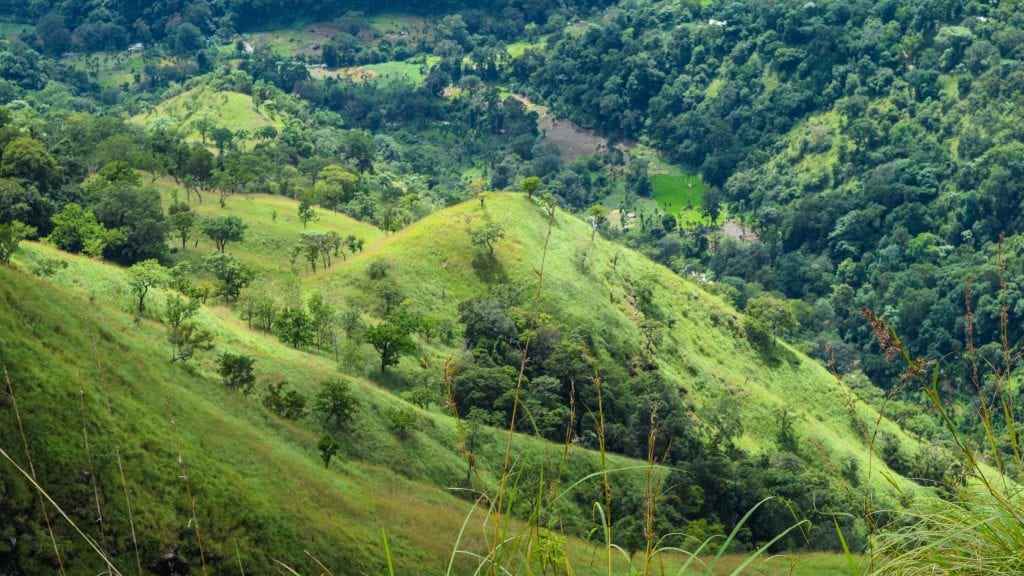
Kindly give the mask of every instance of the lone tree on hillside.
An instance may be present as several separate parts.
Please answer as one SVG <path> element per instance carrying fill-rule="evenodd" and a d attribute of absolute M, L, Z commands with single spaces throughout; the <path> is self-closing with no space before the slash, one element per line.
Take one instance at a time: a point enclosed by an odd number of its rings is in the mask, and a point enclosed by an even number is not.
<path fill-rule="evenodd" d="M 262 400 L 263 405 L 280 417 L 289 420 L 297 420 L 302 418 L 305 414 L 306 397 L 298 391 L 293 388 L 287 390 L 288 382 L 280 382 L 278 383 L 269 385 L 267 391 Z"/>
<path fill-rule="evenodd" d="M 527 193 L 530 198 L 532 198 L 535 192 L 541 187 L 542 183 L 541 179 L 536 176 L 531 176 L 526 178 L 522 181 L 520 186 L 522 191 Z"/>
<path fill-rule="evenodd" d="M 282 342 L 299 349 L 309 345 L 313 342 L 314 336 L 312 322 L 306 311 L 301 308 L 286 307 L 278 314 L 273 323 L 273 328 Z"/>
<path fill-rule="evenodd" d="M 204 220 L 201 225 L 202 232 L 215 242 L 218 250 L 221 254 L 224 254 L 226 246 L 230 241 L 243 241 L 247 226 L 241 219 L 235 216 L 223 216 L 210 219 Z"/>
<path fill-rule="evenodd" d="M 179 202 L 175 202 L 168 207 L 168 221 L 172 229 L 179 235 L 182 245 L 182 251 L 186 250 L 187 241 L 191 234 L 197 220 L 197 216 L 186 203 Z"/>
<path fill-rule="evenodd" d="M 494 247 L 497 241 L 505 237 L 505 233 L 503 229 L 499 224 L 492 222 L 488 222 L 470 232 L 470 236 L 472 245 L 480 247 L 486 247 L 490 255 L 494 256 Z"/>
<path fill-rule="evenodd" d="M 330 423 L 333 419 L 335 424 L 340 425 L 347 423 L 358 408 L 360 403 L 348 384 L 336 378 L 332 378 L 322 383 L 322 387 L 316 398 L 314 405 L 315 410 L 324 416 L 324 424 Z"/>
<path fill-rule="evenodd" d="M 214 141 L 218 151 L 218 156 L 223 156 L 226 149 L 230 147 L 235 135 L 231 130 L 223 127 L 218 127 L 209 132 Z"/>
<path fill-rule="evenodd" d="M 256 360 L 252 357 L 245 354 L 234 354 L 224 351 L 218 359 L 218 371 L 222 378 L 225 386 L 229 389 L 239 389 L 246 393 L 250 391 L 256 380 L 253 368 Z"/>
<path fill-rule="evenodd" d="M 334 437 L 328 433 L 325 432 L 321 437 L 318 443 L 318 448 L 321 454 L 321 457 L 325 465 L 325 468 L 329 467 L 329 463 L 333 456 L 337 454 L 338 450 L 340 449 L 340 445 Z"/>
<path fill-rule="evenodd" d="M 24 239 L 35 232 L 35 229 L 15 220 L 14 222 L 0 224 L 0 264 L 4 265 L 8 265 L 13 255 L 17 250 L 20 243 Z"/>
<path fill-rule="evenodd" d="M 169 272 L 154 259 L 149 259 L 132 265 L 129 269 L 131 293 L 138 297 L 138 303 L 137 310 L 140 315 L 145 311 L 145 298 L 150 288 L 154 288 L 169 285 L 172 279 Z"/>
<path fill-rule="evenodd" d="M 298 219 L 302 222 L 304 230 L 306 228 L 308 223 L 318 220 L 318 217 L 313 207 L 313 203 L 309 196 L 305 195 L 300 201 L 298 208 Z"/>
<path fill-rule="evenodd" d="M 597 231 L 600 227 L 608 222 L 608 211 L 602 204 L 594 204 L 589 208 L 587 212 L 591 225 L 592 229 L 590 241 L 593 243 Z"/>
<path fill-rule="evenodd" d="M 213 119 L 207 115 L 203 115 L 191 123 L 191 125 L 196 131 L 200 133 L 201 139 L 204 146 L 206 145 L 208 135 L 217 127 Z"/>
<path fill-rule="evenodd" d="M 237 299 L 242 289 L 249 285 L 256 276 L 253 270 L 230 255 L 213 253 L 208 256 L 205 261 L 205 266 L 219 281 L 218 294 L 229 300 Z"/>
<path fill-rule="evenodd" d="M 763 348 L 775 347 L 779 335 L 785 336 L 793 332 L 798 326 L 795 314 L 790 304 L 786 300 L 766 295 L 753 298 L 748 302 L 746 310 L 747 317 L 743 323 L 748 336 L 753 342 Z"/>
<path fill-rule="evenodd" d="M 195 300 L 184 298 L 176 294 L 171 294 L 167 300 L 165 311 L 165 318 L 168 328 L 168 340 L 172 348 L 171 362 L 191 359 L 196 350 L 206 350 L 212 347 L 213 333 L 199 326 L 191 319 L 199 308 L 199 302 Z"/>
<path fill-rule="evenodd" d="M 397 326 L 389 322 L 383 322 L 377 326 L 369 328 L 366 333 L 366 339 L 377 351 L 381 358 L 381 373 L 385 371 L 388 366 L 397 365 L 401 357 L 415 351 L 415 344 L 407 333 Z"/>

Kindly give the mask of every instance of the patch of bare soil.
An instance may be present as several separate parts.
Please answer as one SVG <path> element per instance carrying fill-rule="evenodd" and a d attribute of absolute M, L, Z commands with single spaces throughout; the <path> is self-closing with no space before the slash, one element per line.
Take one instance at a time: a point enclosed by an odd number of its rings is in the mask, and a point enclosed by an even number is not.
<path fill-rule="evenodd" d="M 754 230 L 743 225 L 742 222 L 735 220 L 728 220 L 721 225 L 720 229 L 722 233 L 737 239 L 754 242 L 759 241 L 759 237 Z"/>
<path fill-rule="evenodd" d="M 607 139 L 594 131 L 583 129 L 567 119 L 555 117 L 547 107 L 534 103 L 524 96 L 520 95 L 513 96 L 525 104 L 527 108 L 538 113 L 538 128 L 544 136 L 544 140 L 553 144 L 559 148 L 565 161 L 570 162 L 578 158 L 593 155 L 608 145 Z"/>
<path fill-rule="evenodd" d="M 304 31 L 308 38 L 308 45 L 295 50 L 295 54 L 318 55 L 322 52 L 322 47 L 326 44 L 339 32 L 339 28 L 333 23 L 329 22 L 322 23 L 310 24 L 304 27 Z"/>

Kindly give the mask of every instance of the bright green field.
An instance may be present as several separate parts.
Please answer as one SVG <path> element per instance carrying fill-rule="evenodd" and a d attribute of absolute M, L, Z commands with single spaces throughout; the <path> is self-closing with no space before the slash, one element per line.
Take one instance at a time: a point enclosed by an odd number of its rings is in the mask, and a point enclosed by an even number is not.
<path fill-rule="evenodd" d="M 662 209 L 668 212 L 677 213 L 681 211 L 693 210 L 700 206 L 704 190 L 704 184 L 697 175 L 684 175 L 654 174 L 650 177 L 654 197 Z"/>
<path fill-rule="evenodd" d="M 543 38 L 535 42 L 531 42 L 521 41 L 510 43 L 506 46 L 507 51 L 512 58 L 517 58 L 521 56 L 529 49 L 542 49 L 545 44 L 545 40 Z"/>

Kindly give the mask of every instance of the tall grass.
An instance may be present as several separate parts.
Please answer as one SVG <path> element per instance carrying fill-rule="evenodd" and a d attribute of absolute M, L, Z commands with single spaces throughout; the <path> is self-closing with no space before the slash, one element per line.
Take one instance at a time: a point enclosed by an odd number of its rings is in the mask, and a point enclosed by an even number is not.
<path fill-rule="evenodd" d="M 177 455 L 177 462 L 180 470 L 180 474 L 179 478 L 182 480 L 190 506 L 191 516 L 189 524 L 193 529 L 200 557 L 202 574 L 206 576 L 207 572 L 206 554 L 203 545 L 203 541 L 197 514 L 196 500 L 194 495 L 191 481 L 188 472 L 188 468 L 185 462 L 181 440 L 172 406 L 168 400 L 166 407 L 170 422 L 176 441 Z"/>
<path fill-rule="evenodd" d="M 29 468 L 28 470 L 21 466 L 10 454 L 0 447 L 0 455 L 22 475 L 36 491 L 52 545 L 60 574 L 66 574 L 64 562 L 58 548 L 52 525 L 49 518 L 48 506 L 52 506 L 59 516 L 65 519 L 72 528 L 94 551 L 105 562 L 109 574 L 113 576 L 122 576 L 121 572 L 114 567 L 108 556 L 93 539 L 84 532 L 80 528 L 45 490 L 38 481 L 24 429 L 13 386 L 5 365 L 4 368 L 5 380 L 18 424 Z"/>
<path fill-rule="evenodd" d="M 120 448 L 117 443 L 113 443 L 113 450 L 118 469 L 119 477 L 126 507 L 127 516 L 135 559 L 137 575 L 143 575 L 141 556 L 129 488 L 125 472 Z M 95 338 L 91 338 L 91 345 L 96 366 L 98 390 L 102 393 L 108 417 L 112 423 L 114 419 L 114 413 L 109 396 L 106 392 L 105 372 L 103 363 L 100 358 L 98 342 Z M 84 418 L 84 389 L 82 389 L 83 399 L 83 420 Z"/>
<path fill-rule="evenodd" d="M 869 576 L 912 576 L 930 574 L 985 576 L 1018 575 L 1024 573 L 1024 496 L 1019 481 L 1024 471 L 1019 441 L 1019 432 L 1012 373 L 1024 354 L 1024 350 L 1014 350 L 1008 338 L 1009 314 L 1005 263 L 1000 242 L 999 249 L 1000 323 L 1000 358 L 985 358 L 974 345 L 973 284 L 969 279 L 965 296 L 966 350 L 970 365 L 970 379 L 977 394 L 977 423 L 967 435 L 955 424 L 939 390 L 940 367 L 938 362 L 912 356 L 889 325 L 869 312 L 864 312 L 887 357 L 901 356 L 907 368 L 899 380 L 916 385 L 925 394 L 963 457 L 967 482 L 951 499 L 928 498 L 915 507 L 915 511 L 896 519 L 905 526 L 892 525 L 878 532 L 868 571 Z M 975 447 L 972 438 L 978 435 L 984 450 Z"/>

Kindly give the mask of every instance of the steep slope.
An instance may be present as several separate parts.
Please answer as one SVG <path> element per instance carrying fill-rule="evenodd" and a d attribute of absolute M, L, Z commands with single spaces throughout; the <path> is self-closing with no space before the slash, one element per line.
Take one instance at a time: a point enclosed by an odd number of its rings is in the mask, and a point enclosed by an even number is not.
<path fill-rule="evenodd" d="M 398 569 L 405 573 L 441 573 L 472 502 L 455 498 L 447 487 L 460 485 L 467 474 L 450 418 L 420 411 L 365 382 L 351 379 L 362 402 L 337 458 L 325 469 L 316 450 L 318 420 L 314 415 L 295 424 L 276 417 L 253 400 L 223 388 L 211 353 L 188 365 L 170 363 L 164 328 L 152 319 L 138 319 L 132 314 L 125 273 L 120 269 L 39 246 L 26 246 L 18 256 L 19 265 L 31 266 L 43 259 L 59 258 L 70 265 L 45 281 L 6 268 L 0 269 L 0 363 L 8 370 L 16 397 L 5 394 L 0 420 L 0 446 L 22 466 L 28 468 L 13 407 L 16 399 L 39 483 L 106 552 L 123 573 L 134 572 L 135 556 L 129 523 L 134 521 L 143 569 L 148 573 L 168 573 L 179 561 L 198 573 L 201 562 L 188 494 L 181 480 L 188 477 L 207 563 L 216 571 L 235 570 L 240 563 L 248 574 L 266 572 L 278 558 L 305 573 L 316 570 L 307 550 L 340 574 L 379 572 L 385 568 L 379 530 L 386 528 Z M 334 362 L 288 348 L 270 337 L 250 332 L 227 308 L 204 310 L 200 321 L 215 333 L 217 348 L 257 356 L 260 385 L 285 380 L 304 393 L 313 394 L 322 380 L 336 374 Z M 57 568 L 33 491 L 6 461 L 0 468 L 0 513 L 5 519 L 0 571 L 10 573 L 47 573 Z M 96 574 L 104 565 L 76 534 L 50 511 L 63 561 L 70 574 Z M 500 432 L 482 431 L 478 455 L 484 483 L 504 456 Z M 415 411 L 421 430 L 402 440 L 388 428 L 384 413 L 398 404 Z M 517 448 L 524 461 L 541 463 L 561 453 L 563 448 L 523 437 Z M 597 456 L 577 449 L 565 467 L 566 478 L 578 478 L 597 469 Z M 478 549 L 481 535 L 475 522 L 463 537 L 462 549 Z M 123 487 L 128 487 L 133 515 L 128 513 Z M 105 524 L 96 524 L 98 499 Z M 158 309 L 161 297 L 155 294 L 149 308 Z M 633 465 L 614 457 L 610 466 Z M 89 448 L 85 447 L 81 428 L 87 429 Z M 187 470 L 177 464 L 180 448 Z M 455 566 L 476 564 L 464 557 Z M 583 553 L 583 545 L 571 542 L 570 546 Z"/>
<path fill-rule="evenodd" d="M 362 408 L 343 435 L 341 458 L 325 470 L 316 451 L 320 423 L 314 415 L 293 423 L 279 419 L 254 401 L 222 387 L 212 352 L 186 365 L 170 362 L 165 327 L 153 318 L 136 318 L 124 270 L 35 244 L 24 247 L 14 261 L 25 271 L 54 258 L 68 264 L 44 280 L 6 269 L 0 270 L 0 362 L 9 370 L 40 482 L 113 556 L 124 571 L 135 562 L 127 522 L 135 521 L 144 568 L 158 572 L 165 556 L 199 567 L 200 556 L 178 452 L 183 454 L 208 563 L 221 571 L 241 562 L 247 573 L 263 571 L 276 557 L 305 570 L 315 569 L 301 550 L 309 550 L 339 574 L 382 571 L 378 530 L 386 527 L 399 568 L 406 573 L 440 570 L 471 504 L 437 488 L 465 485 L 466 464 L 459 453 L 454 423 L 442 406 L 420 411 L 364 379 L 376 360 L 365 343 L 353 362 L 291 349 L 267 334 L 252 332 L 230 307 L 209 305 L 200 312 L 200 322 L 214 333 L 217 351 L 245 352 L 257 358 L 258 390 L 282 380 L 311 397 L 321 381 L 341 371 L 360 394 Z M 643 347 L 644 316 L 656 312 L 665 332 L 654 356 L 658 369 L 687 392 L 696 425 L 712 429 L 723 406 L 732 405 L 743 426 L 741 445 L 754 452 L 773 453 L 780 407 L 794 412 L 796 433 L 827 457 L 821 469 L 851 458 L 884 503 L 890 490 L 872 462 L 846 407 L 847 392 L 826 370 L 787 348 L 773 358 L 763 358 L 742 338 L 737 314 L 715 298 L 633 252 L 597 238 L 591 246 L 588 225 L 559 210 L 553 218 L 540 309 L 565 325 L 589 325 L 609 347 Z M 491 194 L 482 206 L 474 200 L 437 213 L 392 236 L 369 238 L 365 249 L 324 272 L 302 276 L 305 292 L 321 291 L 364 306 L 370 317 L 377 308 L 364 271 L 378 259 L 390 263 L 389 276 L 405 289 L 410 304 L 440 317 L 458 317 L 457 303 L 505 284 L 529 293 L 535 285 L 548 228 L 544 206 L 519 194 Z M 0 466 L 3 514 L 17 520 L 4 528 L 18 541 L 0 553 L 6 571 L 52 571 L 52 552 L 31 491 L 10 466 Z M 385 384 L 398 392 L 414 377 L 440 374 L 444 358 L 461 356 L 460 346 L 422 341 L 419 359 L 405 359 Z M 103 566 L 63 522 L 56 522 L 58 546 L 73 573 L 97 573 Z M 483 485 L 494 483 L 505 452 L 502 432 L 484 429 L 475 451 Z M 294 210 L 294 202 L 268 196 L 229 201 L 260 238 L 267 234 L 267 207 Z M 535 469 L 560 460 L 564 447 L 519 435 L 513 444 L 515 459 Z M 587 482 L 560 514 L 572 531 L 586 531 L 590 503 L 601 499 L 599 485 Z M 575 447 L 564 465 L 550 471 L 567 484 L 601 468 L 597 454 Z M 505 228 L 493 261 L 471 247 L 469 232 L 487 219 Z M 0 446 L 25 465 L 13 409 L 0 412 Z M 413 410 L 421 428 L 403 439 L 386 423 L 388 408 Z M 615 492 L 626 497 L 642 493 L 641 471 L 616 474 Z M 260 263 L 264 245 L 244 242 L 234 247 L 248 262 Z M 909 451 L 915 444 L 884 418 L 880 426 Z M 320 221 L 322 229 L 357 226 L 340 215 Z M 872 426 L 878 414 L 858 403 L 859 421 Z M 270 271 L 285 257 L 273 249 L 261 261 Z M 94 477 L 105 525 L 95 524 Z M 608 467 L 629 468 L 640 463 L 612 456 Z M 149 311 L 162 310 L 163 291 L 150 295 Z M 479 533 L 471 529 L 462 547 L 479 547 Z M 638 303 L 638 284 L 649 287 L 651 303 Z M 128 516 L 122 482 L 129 487 L 134 516 Z M 570 550 L 593 553 L 570 539 Z M 85 450 L 81 428 L 88 430 L 90 449 Z M 125 467 L 123 481 L 116 461 L 119 454 Z M 168 409 L 173 410 L 178 434 L 171 426 Z M 914 489 L 912 484 L 895 476 L 897 484 Z"/>
<path fill-rule="evenodd" d="M 725 404 L 738 405 L 744 430 L 742 445 L 757 452 L 774 449 L 780 410 L 787 409 L 796 414 L 800 437 L 822 447 L 834 463 L 852 457 L 867 471 L 870 460 L 849 406 L 856 406 L 859 423 L 871 429 L 879 414 L 866 406 L 821 365 L 785 346 L 775 359 L 760 353 L 744 339 L 740 315 L 692 281 L 685 280 L 634 252 L 597 237 L 591 245 L 589 225 L 559 210 L 553 221 L 540 308 L 568 326 L 587 325 L 598 331 L 609 346 L 643 346 L 645 339 L 641 326 L 645 318 L 637 291 L 651 289 L 651 306 L 665 328 L 655 356 L 658 368 L 687 390 L 697 407 L 696 416 L 708 415 Z M 542 205 L 520 194 L 491 194 L 484 202 L 470 201 L 432 215 L 401 232 L 371 244 L 365 252 L 325 272 L 306 277 L 307 288 L 334 291 L 356 301 L 365 299 L 365 268 L 376 259 L 386 260 L 411 301 L 441 316 L 458 317 L 458 303 L 487 292 L 496 281 L 529 287 L 540 269 L 547 224 Z M 470 231 L 488 221 L 498 223 L 507 234 L 495 247 L 497 265 L 480 273 L 482 253 L 471 246 Z M 883 418 L 879 430 L 902 440 L 910 450 L 913 443 L 895 425 Z M 879 488 L 887 483 L 876 475 Z"/>
<path fill-rule="evenodd" d="M 187 468 L 207 560 L 211 565 L 236 564 L 236 549 L 247 572 L 265 571 L 277 557 L 305 570 L 311 568 L 300 552 L 306 548 L 334 566 L 349 566 L 342 573 L 377 570 L 382 559 L 374 557 L 383 519 L 401 544 L 400 562 L 409 563 L 426 548 L 439 557 L 447 543 L 414 527 L 428 519 L 437 522 L 438 532 L 453 534 L 467 505 L 371 464 L 342 463 L 343 473 L 326 469 L 316 456 L 314 433 L 275 418 L 238 395 L 225 392 L 205 365 L 192 370 L 168 363 L 161 328 L 148 319 L 136 324 L 131 316 L 104 301 L 78 293 L 64 293 L 48 284 L 5 269 L 0 274 L 4 305 L 0 306 L 1 361 L 10 374 L 41 484 L 114 556 L 116 566 L 131 573 L 134 560 L 128 526 L 129 519 L 115 456 L 120 451 L 144 568 L 159 573 L 163 555 L 176 555 L 195 570 L 200 562 L 190 519 L 190 506 L 176 461 L 179 441 Z M 25 529 L 39 524 L 32 492 L 7 463 L 0 468 L 4 497 L 0 499 L 5 530 L 4 573 L 45 573 L 54 569 L 45 531 Z M 263 348 L 262 362 L 284 365 L 291 377 L 312 382 L 333 372 L 330 367 L 256 340 L 246 349 Z M 98 573 L 103 565 L 63 522 L 54 522 L 65 562 L 73 574 Z M 10 399 L 5 395 L 0 444 L 25 467 Z M 96 516 L 90 479 L 97 478 L 106 531 L 120 536 L 116 541 L 103 540 L 91 522 Z M 88 429 L 91 454 L 83 448 L 82 426 Z M 172 428 L 168 411 L 172 409 L 180 441 Z M 111 282 L 124 282 L 113 274 Z"/>

